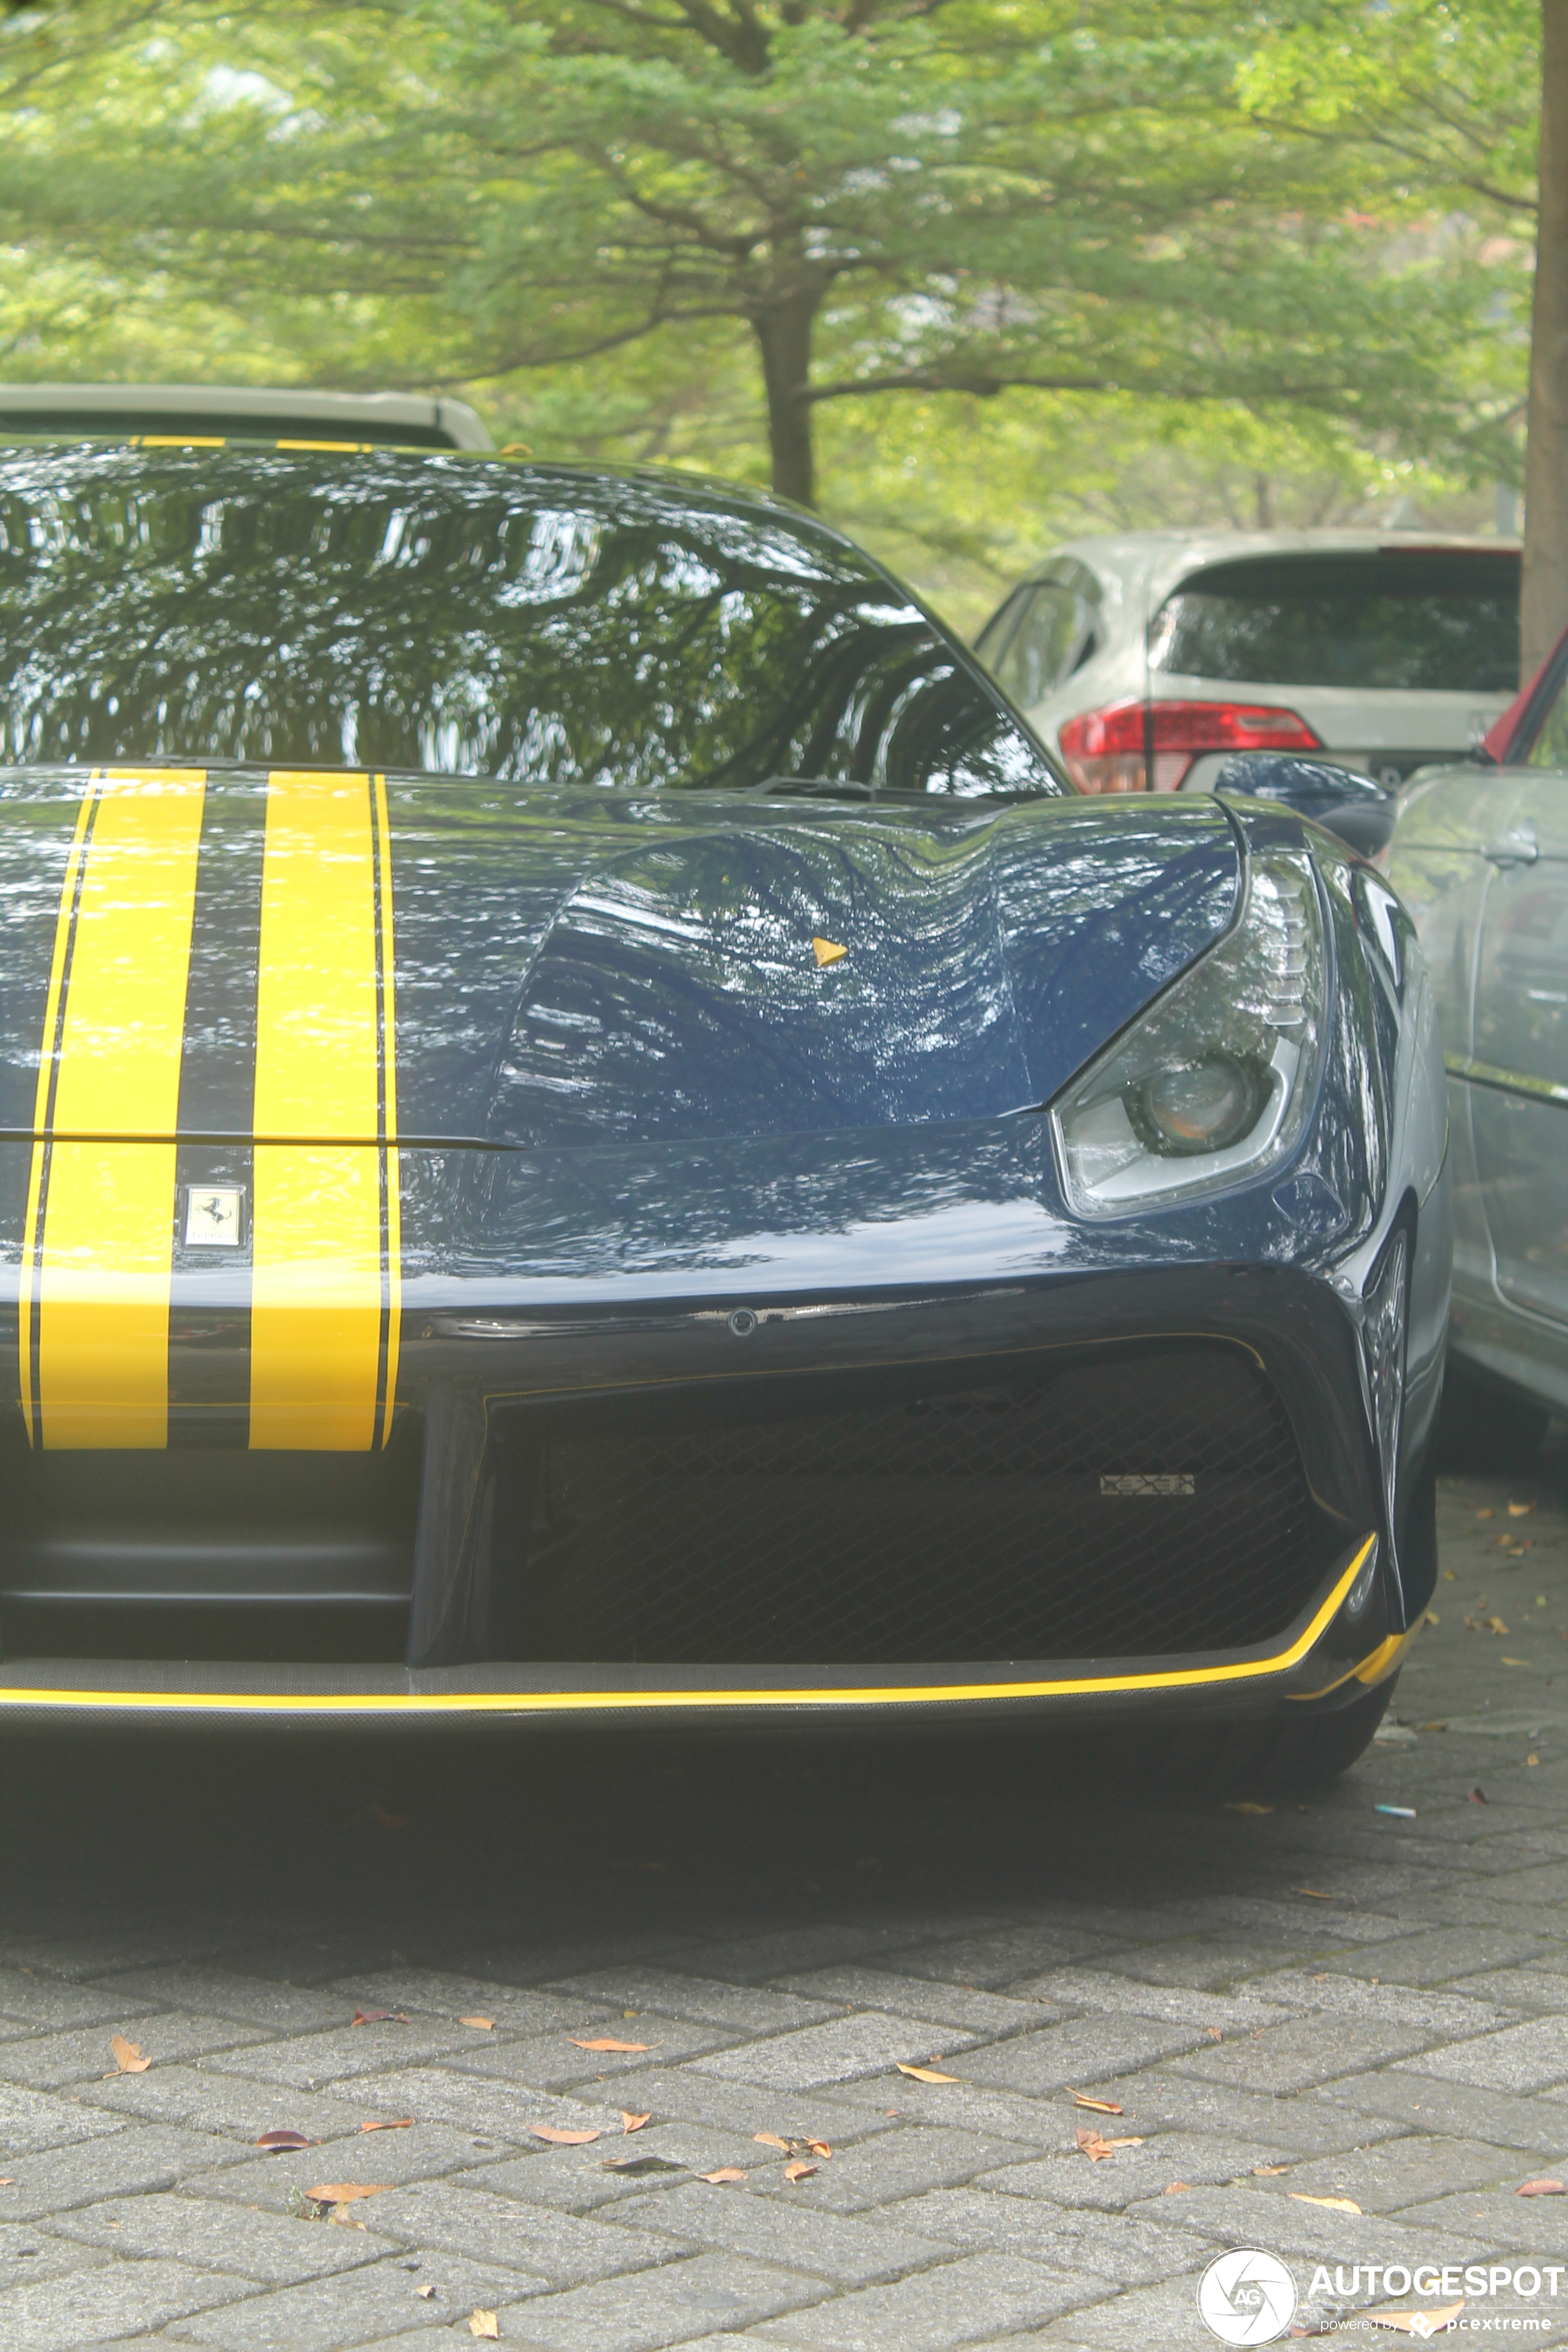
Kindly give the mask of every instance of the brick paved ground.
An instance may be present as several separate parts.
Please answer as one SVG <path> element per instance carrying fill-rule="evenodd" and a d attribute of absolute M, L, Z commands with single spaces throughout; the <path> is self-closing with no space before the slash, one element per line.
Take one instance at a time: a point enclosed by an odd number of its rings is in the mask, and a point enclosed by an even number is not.
<path fill-rule="evenodd" d="M 1521 2181 L 1568 2171 L 1568 1456 L 1530 1482 L 1453 1481 L 1445 1492 L 1439 1614 L 1400 1685 L 1397 1730 L 1328 1798 L 1250 1811 L 1142 1783 L 1126 1743 L 1096 1730 L 1066 1755 L 1027 1742 L 664 1746 L 582 1739 L 465 1746 L 15 1744 L 0 1749 L 0 2345 L 7 2352 L 135 2341 L 284 2352 L 406 2341 L 493 2311 L 503 2345 L 832 2352 L 1003 2344 L 1097 2352 L 1202 2346 L 1194 2283 L 1218 2249 L 1257 2245 L 1289 2260 L 1305 2296 L 1317 2264 L 1568 2263 L 1568 2200 L 1519 2198 Z M 1470 2298 L 1466 2318 L 1548 2317 L 1524 2342 L 1568 2344 L 1568 2299 Z M 1093 2163 L 1076 2147 L 1072 2085 L 1119 2104 L 1102 2131 L 1139 2141 Z M 832 2145 L 798 2184 L 760 2133 Z M 324 2219 L 305 2192 L 335 2182 L 379 2187 Z M 308 2150 L 267 2156 L 256 2139 L 274 2126 L 309 2135 Z M 1318 2294 L 1302 2324 L 1382 2298 Z M 112 2033 L 141 2045 L 147 2071 L 113 2073 Z M 532 2124 L 601 2133 L 583 2145 L 546 2145 Z M 926 2084 L 894 2071 L 903 2060 L 957 2078 Z"/>

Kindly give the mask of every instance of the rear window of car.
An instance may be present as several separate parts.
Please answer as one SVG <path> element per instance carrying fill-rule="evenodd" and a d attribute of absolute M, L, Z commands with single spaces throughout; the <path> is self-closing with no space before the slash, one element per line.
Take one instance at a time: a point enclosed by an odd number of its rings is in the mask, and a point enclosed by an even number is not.
<path fill-rule="evenodd" d="M 1518 554 L 1375 550 L 1365 552 L 1247 559 L 1210 567 L 1185 581 L 1159 609 L 1150 633 L 1150 663 L 1157 670 L 1237 684 L 1513 693 L 1518 684 L 1520 563 Z"/>
<path fill-rule="evenodd" d="M 887 576 L 824 528 L 679 480 L 370 455 L 335 459 L 258 451 L 14 450 L 0 459 L 0 755 L 15 762 L 235 761 L 477 773 L 546 785 L 750 790 L 779 777 L 896 794 L 1062 792 L 1041 752 L 961 649 Z"/>

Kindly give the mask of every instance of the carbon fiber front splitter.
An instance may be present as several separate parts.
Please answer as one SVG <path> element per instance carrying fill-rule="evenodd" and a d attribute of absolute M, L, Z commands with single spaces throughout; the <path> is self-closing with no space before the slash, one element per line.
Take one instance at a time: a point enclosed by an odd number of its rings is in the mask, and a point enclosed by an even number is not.
<path fill-rule="evenodd" d="M 1337 1709 L 1394 1672 L 1411 1635 L 1386 1634 L 1373 1644 L 1355 1601 L 1373 1585 L 1378 1538 L 1369 1534 L 1340 1559 L 1314 1599 L 1284 1636 L 1252 1649 L 1175 1659 L 1084 1660 L 868 1669 L 483 1664 L 426 1670 L 302 1665 L 170 1664 L 146 1661 L 33 1660 L 0 1668 L 0 1727 L 155 1718 L 256 1729 L 273 1723 L 373 1729 L 515 1722 L 808 1724 L 895 1719 L 1031 1717 L 1061 1722 L 1081 1716 L 1132 1712 L 1177 1718 L 1263 1716 L 1282 1706 Z"/>

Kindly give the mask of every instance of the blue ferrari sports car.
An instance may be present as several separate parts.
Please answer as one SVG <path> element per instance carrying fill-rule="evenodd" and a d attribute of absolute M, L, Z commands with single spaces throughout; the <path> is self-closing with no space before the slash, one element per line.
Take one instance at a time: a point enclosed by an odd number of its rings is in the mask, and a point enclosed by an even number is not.
<path fill-rule="evenodd" d="M 682 476 L 523 466 L 458 453 L 81 444 L 0 455 L 0 1343 L 5 1370 L 0 1708 L 19 1718 L 170 1715 L 210 1720 L 1101 1718 L 1219 1724 L 1256 1769 L 1331 1773 L 1369 1739 L 1435 1580 L 1432 1438 L 1451 1265 L 1443 1074 L 1428 981 L 1405 910 L 1371 866 L 1278 799 L 1075 793 L 963 646 L 883 571 L 810 516 Z"/>

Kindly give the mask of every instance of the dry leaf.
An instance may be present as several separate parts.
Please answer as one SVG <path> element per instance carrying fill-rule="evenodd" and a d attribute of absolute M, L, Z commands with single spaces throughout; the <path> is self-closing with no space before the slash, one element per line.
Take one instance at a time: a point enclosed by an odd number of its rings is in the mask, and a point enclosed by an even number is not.
<path fill-rule="evenodd" d="M 1449 2305 L 1428 2311 L 1372 2313 L 1365 2315 L 1371 2325 L 1416 2336 L 1425 2340 L 1447 2328 L 1466 2308 L 1462 2298 Z"/>
<path fill-rule="evenodd" d="M 1305 1885 L 1292 1887 L 1291 1892 L 1300 1896 L 1324 1900 L 1338 1900 L 1342 1898 L 1331 1891 L 1320 1890 Z"/>
<path fill-rule="evenodd" d="M 1289 2169 L 1289 2166 L 1281 2165 L 1262 2165 L 1252 2168 L 1254 2175 L 1258 2177 L 1278 2177 L 1284 2174 Z"/>
<path fill-rule="evenodd" d="M 300 2132 L 288 2128 L 275 2128 L 263 2133 L 255 2143 L 260 2148 L 270 2151 L 294 2150 L 302 2149 L 317 2144 Z"/>
<path fill-rule="evenodd" d="M 1251 1801 L 1226 1801 L 1225 1809 L 1245 1815 L 1260 1816 L 1269 1814 L 1274 1810 L 1272 1806 Z"/>
<path fill-rule="evenodd" d="M 830 2160 L 833 2152 L 830 2144 L 817 2138 L 808 2138 L 805 2144 L 808 2149 L 822 2160 Z"/>
<path fill-rule="evenodd" d="M 15 2185 L 15 2176 L 0 2176 L 0 2187 Z M 33 1973 L 29 1969 L 26 1973 Z"/>
<path fill-rule="evenodd" d="M 721 2185 L 745 2181 L 749 2176 L 744 2170 L 732 2167 L 724 2167 L 710 2172 L 695 2175 L 698 2179 L 710 2185 Z"/>
<path fill-rule="evenodd" d="M 639 2176 L 660 2172 L 684 2172 L 688 2168 L 679 2162 L 658 2156 L 648 2155 L 633 2158 L 605 2159 L 601 2168 L 633 2176 Z"/>
<path fill-rule="evenodd" d="M 489 2031 L 494 2029 L 494 2019 L 480 2015 L 461 2016 L 458 2021 L 463 2026 L 479 2030 Z"/>
<path fill-rule="evenodd" d="M 1315 2196 L 1303 2192 L 1287 2192 L 1294 2201 L 1309 2202 L 1316 2206 L 1360 2216 L 1363 2210 L 1359 2204 L 1346 2198 Z"/>
<path fill-rule="evenodd" d="M 1210 2025 L 1204 2029 L 1206 2037 L 1215 2042 L 1223 2041 L 1223 2030 L 1217 2026 Z"/>
<path fill-rule="evenodd" d="M 590 2144 L 603 2136 L 598 2129 L 577 2130 L 548 2126 L 529 2126 L 529 2133 L 552 2144 L 571 2146 Z"/>
<path fill-rule="evenodd" d="M 1144 2145 L 1142 2137 L 1131 2136 L 1106 2139 L 1097 2130 L 1085 2126 L 1079 2126 L 1076 2132 L 1077 2145 L 1091 2162 L 1097 2162 L 1110 2156 L 1117 2147 Z"/>
<path fill-rule="evenodd" d="M 417 2296 L 427 2301 L 434 2299 L 437 2291 L 434 2284 L 424 2284 L 416 2287 L 415 2291 Z"/>
<path fill-rule="evenodd" d="M 1166 2195 L 1186 2192 L 1190 2185 L 1183 2181 L 1176 2181 L 1167 2185 L 1163 2193 Z"/>
<path fill-rule="evenodd" d="M 1533 1500 L 1523 1503 L 1516 1503 L 1510 1500 L 1508 1506 L 1508 1514 L 1510 1518 L 1527 1516 L 1535 1510 L 1536 1506 Z"/>
<path fill-rule="evenodd" d="M 584 2039 L 567 2037 L 572 2045 L 590 2053 L 646 2053 L 652 2045 L 607 2038 Z M 482 2023 L 488 2021 L 464 2020 L 465 2023 Z"/>
<path fill-rule="evenodd" d="M 816 2165 L 796 2160 L 784 2167 L 784 2178 L 793 2185 L 815 2175 L 818 2168 Z"/>
<path fill-rule="evenodd" d="M 928 2084 L 952 2084 L 959 2079 L 933 2069 L 897 2061 L 897 2071 L 908 2077 Z"/>
<path fill-rule="evenodd" d="M 339 2183 L 314 2186 L 305 2193 L 317 2203 L 342 2204 L 386 2192 L 394 2184 L 369 2184 Z"/>
<path fill-rule="evenodd" d="M 110 2045 L 119 2072 L 126 2074 L 139 2074 L 148 2070 L 152 2063 L 150 2059 L 143 2057 L 139 2047 L 116 2032 L 111 2037 Z"/>
<path fill-rule="evenodd" d="M 1124 2111 L 1119 2104 L 1073 2089 L 1070 2095 L 1075 2106 L 1104 2114 L 1121 2115 Z"/>
<path fill-rule="evenodd" d="M 1495 1517 L 1495 1509 L 1489 1507 L 1478 1509 L 1475 1514 L 1478 1519 L 1489 1520 Z"/>
<path fill-rule="evenodd" d="M 1468 1793 L 1468 1801 L 1486 1805 L 1489 1802 L 1481 1788 L 1478 1785 L 1473 1787 Z"/>
<path fill-rule="evenodd" d="M 1563 2182 L 1552 2178 L 1531 2179 L 1521 2185 L 1514 2192 L 1522 2197 L 1553 2196 L 1568 2194 Z"/>
<path fill-rule="evenodd" d="M 412 2128 L 414 2118 L 402 2119 L 373 2120 L 363 2122 L 358 2129 L 363 2133 L 391 2129 Z"/>
<path fill-rule="evenodd" d="M 351 2023 L 356 2027 L 376 2021 L 395 2021 L 407 2024 L 409 2021 L 407 2014 L 380 2008 L 368 2010 L 357 2008 Z"/>
<path fill-rule="evenodd" d="M 621 2110 L 624 2133 L 628 2134 L 638 2131 L 645 2127 L 651 2119 L 651 2112 L 639 2115 Z"/>
<path fill-rule="evenodd" d="M 760 2132 L 752 2136 L 754 2142 L 772 2147 L 787 2153 L 794 2145 L 791 2141 L 768 2132 Z"/>
<path fill-rule="evenodd" d="M 500 2332 L 498 2316 L 495 2311 L 476 2307 L 471 2313 L 468 2324 L 471 2336 L 489 2340 L 498 2340 Z"/>
<path fill-rule="evenodd" d="M 811 942 L 813 951 L 819 968 L 827 966 L 844 958 L 848 953 L 846 947 L 819 936 L 814 936 Z"/>

